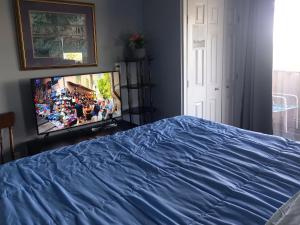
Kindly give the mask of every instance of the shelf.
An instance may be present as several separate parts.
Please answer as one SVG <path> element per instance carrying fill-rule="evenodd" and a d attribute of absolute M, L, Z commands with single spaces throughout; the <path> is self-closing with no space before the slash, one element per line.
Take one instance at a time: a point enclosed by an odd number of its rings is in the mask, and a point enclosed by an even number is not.
<path fill-rule="evenodd" d="M 123 114 L 142 115 L 140 114 L 152 113 L 156 111 L 154 107 L 133 107 L 135 108 L 131 108 L 131 110 L 128 109 L 123 111 Z"/>
<path fill-rule="evenodd" d="M 149 61 L 149 62 L 153 61 L 153 58 L 151 57 L 147 57 L 143 58 L 127 58 L 123 61 L 126 63 L 137 62 Z"/>
<path fill-rule="evenodd" d="M 123 115 L 129 116 L 130 122 L 136 121 L 140 125 L 154 121 L 153 120 L 153 115 L 156 110 L 152 106 L 152 87 L 155 87 L 151 80 L 152 73 L 151 72 L 151 62 L 154 58 L 147 56 L 141 59 L 129 57 L 124 59 L 125 64 L 126 78 L 126 84 L 122 85 L 121 88 L 125 92 L 127 92 L 128 103 L 126 107 L 126 110 L 122 110 Z M 137 107 L 133 107 L 134 104 Z"/>
<path fill-rule="evenodd" d="M 145 84 L 137 84 L 125 85 L 121 86 L 121 88 L 134 89 L 138 89 L 147 88 L 154 87 L 154 84 L 147 83 Z"/>

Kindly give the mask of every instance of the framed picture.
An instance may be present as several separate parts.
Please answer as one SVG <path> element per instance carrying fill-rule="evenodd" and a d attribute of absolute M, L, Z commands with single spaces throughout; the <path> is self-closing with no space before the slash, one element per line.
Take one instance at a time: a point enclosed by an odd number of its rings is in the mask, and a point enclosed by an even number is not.
<path fill-rule="evenodd" d="M 91 3 L 86 3 L 69 1 L 51 0 L 16 0 L 16 13 L 20 53 L 21 69 L 24 70 L 43 69 L 69 67 L 98 66 L 95 20 L 95 5 Z"/>

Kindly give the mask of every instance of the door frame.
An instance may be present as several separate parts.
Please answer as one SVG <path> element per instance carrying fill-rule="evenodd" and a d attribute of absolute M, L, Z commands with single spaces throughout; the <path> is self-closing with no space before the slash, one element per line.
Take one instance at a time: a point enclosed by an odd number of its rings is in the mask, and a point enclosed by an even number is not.
<path fill-rule="evenodd" d="M 182 48 L 181 52 L 182 58 L 182 69 L 181 74 L 182 72 L 181 81 L 182 87 L 181 94 L 182 92 L 181 104 L 182 108 L 181 110 L 183 115 L 187 115 L 187 102 L 188 104 L 187 97 L 187 93 L 188 83 L 187 79 L 188 75 L 188 50 L 187 46 L 188 34 L 188 0 L 181 0 L 181 36 Z"/>

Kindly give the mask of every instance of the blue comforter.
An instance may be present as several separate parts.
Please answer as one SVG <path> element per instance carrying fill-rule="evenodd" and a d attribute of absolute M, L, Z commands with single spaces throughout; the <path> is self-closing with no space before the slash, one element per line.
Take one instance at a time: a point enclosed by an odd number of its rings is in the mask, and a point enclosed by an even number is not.
<path fill-rule="evenodd" d="M 255 133 L 190 117 L 178 117 L 164 120 L 111 136 L 96 139 L 9 163 L 0 167 L 0 225 L 45 225 L 50 224 L 65 225 L 80 224 L 127 225 L 143 224 L 147 225 L 158 224 L 174 225 L 215 224 L 222 225 L 228 224 L 263 225 L 279 207 L 300 189 L 300 144 L 286 139 Z"/>

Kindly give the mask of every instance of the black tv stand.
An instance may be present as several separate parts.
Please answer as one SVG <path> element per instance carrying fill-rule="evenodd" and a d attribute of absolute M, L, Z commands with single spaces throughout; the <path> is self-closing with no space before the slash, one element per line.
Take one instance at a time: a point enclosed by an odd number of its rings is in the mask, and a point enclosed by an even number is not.
<path fill-rule="evenodd" d="M 97 132 L 101 130 L 111 129 L 112 128 L 117 127 L 123 124 L 121 123 L 117 120 L 118 119 L 112 118 L 111 119 L 104 123 L 99 126 L 93 127 L 91 129 L 92 132 Z"/>
<path fill-rule="evenodd" d="M 28 155 L 34 155 L 41 152 L 58 148 L 70 145 L 76 144 L 83 141 L 88 140 L 94 139 L 100 136 L 112 135 L 117 132 L 124 131 L 135 127 L 134 125 L 126 121 L 121 120 L 117 120 L 113 118 L 104 123 L 99 125 L 93 129 L 90 127 L 85 128 L 76 130 L 68 130 L 67 132 L 55 134 L 56 133 L 50 134 L 52 135 L 46 134 L 42 137 L 27 142 L 27 149 Z"/>

